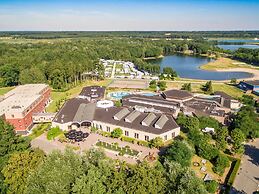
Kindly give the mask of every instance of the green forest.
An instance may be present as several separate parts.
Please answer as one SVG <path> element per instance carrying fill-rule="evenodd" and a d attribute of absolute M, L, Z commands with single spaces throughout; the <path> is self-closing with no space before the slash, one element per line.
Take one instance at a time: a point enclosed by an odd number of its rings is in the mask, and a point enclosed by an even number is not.
<path fill-rule="evenodd" d="M 157 57 L 174 53 L 183 53 L 188 50 L 193 51 L 193 54 L 207 54 L 217 49 L 213 44 L 207 41 L 201 40 L 190 41 L 174 40 L 169 41 L 165 40 L 152 40 L 133 38 L 135 39 L 125 38 L 88 38 L 84 39 L 80 39 L 62 40 L 55 42 L 48 41 L 43 43 L 24 43 L 18 44 L 0 43 L 0 86 L 14 86 L 19 84 L 36 83 L 48 83 L 55 89 L 62 89 L 67 88 L 69 84 L 76 83 L 84 79 L 83 73 L 97 73 L 102 80 L 104 71 L 103 66 L 99 64 L 99 59 L 104 58 L 104 59 L 125 60 L 133 61 L 140 70 L 144 70 L 154 74 L 160 74 L 160 67 L 157 65 L 150 64 L 143 58 Z"/>

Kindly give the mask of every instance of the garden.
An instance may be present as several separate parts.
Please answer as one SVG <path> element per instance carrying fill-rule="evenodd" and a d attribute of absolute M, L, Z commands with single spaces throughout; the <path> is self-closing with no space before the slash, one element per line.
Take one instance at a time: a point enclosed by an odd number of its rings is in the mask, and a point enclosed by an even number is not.
<path fill-rule="evenodd" d="M 105 149 L 111 150 L 117 152 L 121 156 L 127 155 L 132 156 L 136 156 L 140 153 L 138 151 L 131 149 L 129 146 L 121 147 L 117 144 L 119 143 L 114 143 L 110 144 L 105 142 L 99 141 L 96 144 L 96 146 L 101 147 Z"/>

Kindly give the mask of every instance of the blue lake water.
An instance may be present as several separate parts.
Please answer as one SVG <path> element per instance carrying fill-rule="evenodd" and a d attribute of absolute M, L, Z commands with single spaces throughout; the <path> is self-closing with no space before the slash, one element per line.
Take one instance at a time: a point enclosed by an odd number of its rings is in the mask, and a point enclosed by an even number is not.
<path fill-rule="evenodd" d="M 244 72 L 222 72 L 208 71 L 198 68 L 202 65 L 207 63 L 213 60 L 205 57 L 188 56 L 184 55 L 172 55 L 170 56 L 165 56 L 164 58 L 153 60 L 149 60 L 149 62 L 155 64 L 159 64 L 161 68 L 161 72 L 162 71 L 164 67 L 172 67 L 177 73 L 180 77 L 185 78 L 195 79 L 210 80 L 228 80 L 232 78 L 236 78 L 239 79 L 244 78 L 248 78 L 253 76 L 252 74 Z"/>
<path fill-rule="evenodd" d="M 218 47 L 226 50 L 230 50 L 233 51 L 238 49 L 241 48 L 255 49 L 259 49 L 259 45 L 217 45 Z"/>
<path fill-rule="evenodd" d="M 247 42 L 252 43 L 257 43 L 258 42 L 259 44 L 259 38 L 258 40 L 252 39 L 220 39 L 222 40 L 218 40 L 218 42 L 225 42 L 234 43 L 236 42 L 249 43 Z"/>

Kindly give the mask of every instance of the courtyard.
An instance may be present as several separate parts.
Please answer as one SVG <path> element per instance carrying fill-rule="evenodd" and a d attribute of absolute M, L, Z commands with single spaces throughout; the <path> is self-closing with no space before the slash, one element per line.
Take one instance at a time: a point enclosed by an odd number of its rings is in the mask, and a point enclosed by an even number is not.
<path fill-rule="evenodd" d="M 64 142 L 60 142 L 57 138 L 53 140 L 48 140 L 45 133 L 38 137 L 32 140 L 31 144 L 33 148 L 38 148 L 42 150 L 47 154 L 49 154 L 55 150 L 59 150 L 63 152 L 66 148 L 66 147 L 71 148 L 76 152 L 81 154 L 85 151 L 94 148 L 100 148 L 104 151 L 107 156 L 113 159 L 118 159 L 126 162 L 131 164 L 135 164 L 143 160 L 147 157 L 151 155 L 157 158 L 159 150 L 155 148 L 150 148 L 127 142 L 125 142 L 115 138 L 106 137 L 96 133 L 92 133 L 87 129 L 81 129 L 85 132 L 89 133 L 89 135 L 84 141 L 73 143 Z M 112 149 L 107 149 L 109 145 L 113 145 L 118 147 L 118 149 L 124 149 L 133 150 L 131 151 L 138 154 L 135 155 L 126 154 L 124 155 L 120 155 L 119 152 Z M 107 146 L 100 146 L 101 142 L 106 142 L 102 144 Z"/>

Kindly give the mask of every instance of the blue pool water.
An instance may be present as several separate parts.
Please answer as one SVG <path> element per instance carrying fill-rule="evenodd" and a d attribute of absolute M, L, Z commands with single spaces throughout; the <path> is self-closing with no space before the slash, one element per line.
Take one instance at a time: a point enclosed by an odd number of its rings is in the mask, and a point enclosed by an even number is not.
<path fill-rule="evenodd" d="M 151 93 L 141 93 L 141 95 L 146 96 L 155 96 L 157 94 Z"/>
<path fill-rule="evenodd" d="M 118 92 L 113 92 L 109 93 L 109 96 L 113 98 L 118 100 L 121 99 L 122 99 L 122 97 L 132 94 L 130 92 L 126 92 L 120 91 Z"/>

